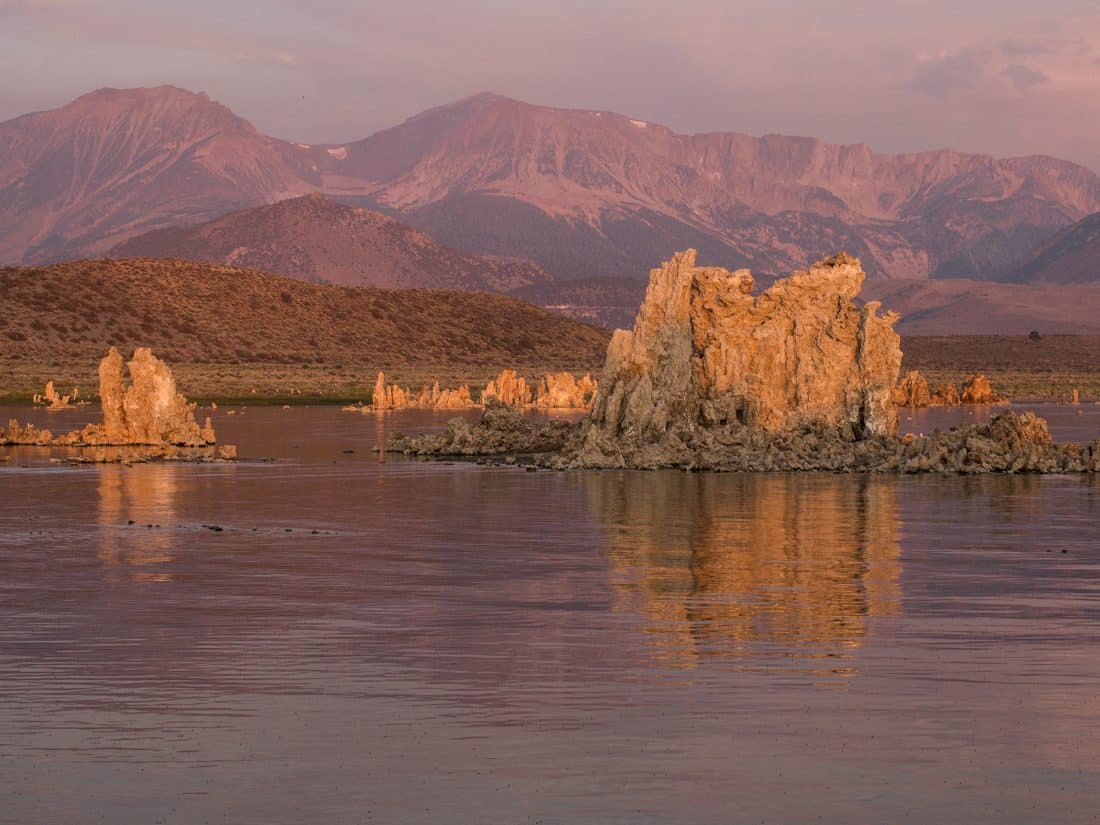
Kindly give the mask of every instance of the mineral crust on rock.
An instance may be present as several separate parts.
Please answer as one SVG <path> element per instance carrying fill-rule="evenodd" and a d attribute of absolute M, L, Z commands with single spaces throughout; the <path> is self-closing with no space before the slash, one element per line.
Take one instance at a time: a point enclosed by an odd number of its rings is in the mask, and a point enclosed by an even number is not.
<path fill-rule="evenodd" d="M 877 301 L 860 308 L 853 303 L 865 278 L 858 260 L 841 253 L 778 282 L 755 298 L 750 271 L 696 266 L 696 252 L 688 249 L 651 273 L 650 283 L 632 332 L 618 329 L 612 338 L 595 403 L 577 444 L 562 458 L 571 466 L 596 467 L 698 466 L 714 444 L 750 433 L 768 436 L 807 430 L 829 432 L 841 442 L 895 435 L 899 423 L 893 397 L 901 362 L 899 338 L 892 328 L 898 315 L 877 316 Z"/>
<path fill-rule="evenodd" d="M 409 436 L 402 433 L 393 433 L 385 442 L 384 451 L 423 456 L 488 456 L 493 455 L 547 453 L 562 449 L 575 429 L 575 425 L 560 421 L 552 421 L 539 427 L 513 407 L 497 401 L 490 401 L 486 405 L 482 419 L 472 425 L 463 418 L 451 419 L 444 433 L 432 433 Z"/>

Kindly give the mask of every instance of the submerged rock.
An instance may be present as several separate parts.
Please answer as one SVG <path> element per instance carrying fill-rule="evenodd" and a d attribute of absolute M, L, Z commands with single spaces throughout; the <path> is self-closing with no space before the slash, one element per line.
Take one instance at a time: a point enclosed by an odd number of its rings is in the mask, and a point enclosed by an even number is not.
<path fill-rule="evenodd" d="M 757 297 L 752 296 L 753 279 L 748 270 L 729 271 L 718 267 L 696 267 L 694 250 L 687 250 L 651 273 L 650 284 L 632 332 L 617 329 L 612 339 L 594 408 L 584 423 L 582 435 L 567 460 L 572 466 L 696 466 L 711 443 L 741 432 L 767 436 L 809 429 L 828 431 L 842 441 L 894 435 L 899 423 L 893 397 L 901 362 L 899 338 L 892 328 L 898 315 L 877 316 L 877 301 L 860 308 L 853 303 L 865 277 L 857 259 L 841 254 L 779 281 Z"/>
<path fill-rule="evenodd" d="M 90 464 L 127 464 L 165 462 L 207 463 L 233 461 L 237 458 L 236 447 L 232 445 L 225 445 L 198 447 L 161 446 L 110 446 L 84 450 L 78 455 L 53 460 L 63 463 L 79 465 Z"/>

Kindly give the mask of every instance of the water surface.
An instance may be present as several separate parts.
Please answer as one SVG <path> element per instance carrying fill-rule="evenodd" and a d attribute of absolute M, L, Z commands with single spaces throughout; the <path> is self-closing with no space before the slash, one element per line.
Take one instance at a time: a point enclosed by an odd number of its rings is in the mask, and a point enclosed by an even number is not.
<path fill-rule="evenodd" d="M 0 479 L 0 821 L 65 823 L 812 822 L 1094 822 L 1100 806 L 1100 547 L 1100 480 L 1094 477 L 906 478 L 812 474 L 559 473 L 387 458 L 371 453 L 388 428 L 440 427 L 451 414 L 405 413 L 375 419 L 326 408 L 236 408 L 215 413 L 220 438 L 238 443 L 246 460 L 234 465 L 72 466 L 50 463 L 51 450 L 9 449 Z M 1057 439 L 1087 441 L 1100 432 L 1100 408 L 1044 408 Z M 907 427 L 962 424 L 966 411 L 918 411 Z M 36 416 L 60 432 L 93 416 L 84 409 Z"/>

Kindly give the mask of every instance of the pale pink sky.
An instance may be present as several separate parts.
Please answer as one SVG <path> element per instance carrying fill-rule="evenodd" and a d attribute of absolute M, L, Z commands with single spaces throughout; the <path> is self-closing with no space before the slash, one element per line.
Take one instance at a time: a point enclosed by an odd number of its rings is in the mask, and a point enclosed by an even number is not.
<path fill-rule="evenodd" d="M 746 3 L 723 0 L 447 0 L 0 0 L 0 119 L 55 106 L 99 86 L 146 86 L 167 83 L 207 92 L 272 135 L 309 143 L 360 138 L 429 107 L 485 90 L 548 105 L 612 110 L 663 123 L 683 132 L 719 130 L 812 135 L 836 142 L 865 142 L 881 152 L 950 147 L 999 155 L 1045 153 L 1100 166 L 1100 3 L 1077 0 L 774 0 Z"/>

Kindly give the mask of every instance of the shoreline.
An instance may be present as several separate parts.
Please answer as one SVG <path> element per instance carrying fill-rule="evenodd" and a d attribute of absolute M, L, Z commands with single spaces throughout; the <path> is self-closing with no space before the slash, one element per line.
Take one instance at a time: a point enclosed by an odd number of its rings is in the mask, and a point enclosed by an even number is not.
<path fill-rule="evenodd" d="M 483 386 L 507 367 L 530 379 L 553 372 L 569 372 L 578 378 L 586 372 L 599 379 L 603 364 L 581 359 L 528 360 L 449 363 L 403 363 L 396 357 L 391 361 L 351 361 L 339 363 L 294 361 L 168 361 L 182 393 L 198 404 L 274 406 L 343 405 L 371 402 L 378 371 L 385 371 L 387 381 L 415 389 L 438 382 L 445 388 Z M 901 371 L 918 370 L 931 386 L 960 385 L 974 373 L 984 373 L 996 392 L 1016 403 L 1069 403 L 1076 388 L 1083 404 L 1100 403 L 1100 336 L 1052 336 L 1034 344 L 1015 338 L 996 339 L 964 336 L 949 338 L 903 338 L 904 358 Z M 99 356 L 15 357 L 0 354 L 0 403 L 31 405 L 33 395 L 41 393 L 46 382 L 52 380 L 61 393 L 79 387 L 84 398 L 94 398 Z"/>

